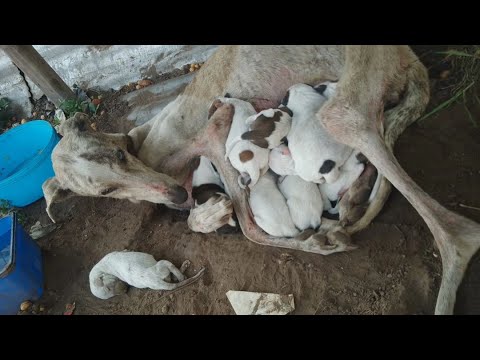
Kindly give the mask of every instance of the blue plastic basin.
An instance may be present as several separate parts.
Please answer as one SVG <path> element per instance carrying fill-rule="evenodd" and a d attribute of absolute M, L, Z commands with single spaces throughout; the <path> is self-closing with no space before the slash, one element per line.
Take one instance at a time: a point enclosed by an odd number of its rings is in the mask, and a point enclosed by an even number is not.
<path fill-rule="evenodd" d="M 54 173 L 51 160 L 51 154 L 54 148 L 59 141 L 59 137 L 55 130 L 47 121 L 39 120 L 35 120 L 11 129 L 0 136 L 0 199 L 7 200 L 12 206 L 21 207 L 28 205 L 43 197 L 42 185 L 45 180 L 54 176 Z"/>
<path fill-rule="evenodd" d="M 9 315 L 16 314 L 22 302 L 28 300 L 34 301 L 39 299 L 43 293 L 43 274 L 41 250 L 34 240 L 29 236 L 17 221 L 15 213 L 0 219 L 0 315 Z"/>

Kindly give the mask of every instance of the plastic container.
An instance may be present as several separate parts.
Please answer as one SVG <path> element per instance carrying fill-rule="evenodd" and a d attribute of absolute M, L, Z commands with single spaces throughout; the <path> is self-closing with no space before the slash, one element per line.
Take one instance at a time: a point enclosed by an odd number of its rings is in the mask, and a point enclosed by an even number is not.
<path fill-rule="evenodd" d="M 43 295 L 43 274 L 41 250 L 34 240 L 33 241 L 17 221 L 15 213 L 0 219 L 0 315 L 11 315 L 17 313 L 22 302 L 28 300 L 36 301 Z"/>
<path fill-rule="evenodd" d="M 55 130 L 47 121 L 39 120 L 34 120 L 11 129 L 0 136 L 0 199 L 9 201 L 11 206 L 20 207 L 26 206 L 43 197 L 42 185 L 45 180 L 54 176 L 51 158 L 51 154 L 54 148 L 59 141 L 59 137 Z"/>

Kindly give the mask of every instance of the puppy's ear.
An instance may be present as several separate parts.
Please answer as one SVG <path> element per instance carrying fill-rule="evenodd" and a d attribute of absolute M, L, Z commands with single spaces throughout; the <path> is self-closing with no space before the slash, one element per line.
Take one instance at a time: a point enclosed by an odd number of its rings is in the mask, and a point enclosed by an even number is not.
<path fill-rule="evenodd" d="M 55 223 L 56 221 L 52 211 L 52 205 L 55 203 L 64 201 L 77 195 L 70 190 L 61 186 L 58 180 L 54 177 L 48 179 L 43 183 L 42 188 L 44 195 L 47 204 L 46 211 L 51 220 Z"/>
<path fill-rule="evenodd" d="M 92 130 L 88 123 L 88 117 L 85 113 L 77 112 L 74 116 L 67 119 L 60 125 L 58 131 L 60 135 L 65 136 L 71 133 L 79 135 L 80 134 L 85 133 Z"/>

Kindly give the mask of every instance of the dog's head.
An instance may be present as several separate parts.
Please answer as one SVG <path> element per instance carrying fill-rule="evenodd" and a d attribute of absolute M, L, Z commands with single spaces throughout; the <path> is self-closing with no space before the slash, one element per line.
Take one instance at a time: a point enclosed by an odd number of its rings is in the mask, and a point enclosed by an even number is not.
<path fill-rule="evenodd" d="M 76 113 L 73 117 L 68 119 L 60 126 L 59 131 L 63 137 L 55 148 L 52 154 L 53 166 L 56 176 L 46 181 L 43 186 L 44 194 L 47 201 L 47 211 L 50 216 L 49 209 L 52 202 L 59 201 L 73 195 L 107 197 L 122 199 L 128 199 L 134 202 L 144 200 L 155 203 L 174 204 L 180 204 L 186 201 L 188 197 L 186 190 L 177 184 L 175 180 L 166 175 L 154 171 L 137 158 L 133 152 L 133 144 L 131 138 L 124 134 L 112 134 L 96 132 L 89 126 L 88 117 L 82 113 Z"/>

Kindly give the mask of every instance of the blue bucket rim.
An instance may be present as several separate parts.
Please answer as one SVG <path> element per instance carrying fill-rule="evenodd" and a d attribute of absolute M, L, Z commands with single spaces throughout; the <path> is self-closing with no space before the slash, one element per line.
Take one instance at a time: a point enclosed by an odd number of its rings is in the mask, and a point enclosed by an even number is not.
<path fill-rule="evenodd" d="M 13 212 L 1 218 L 0 217 L 0 221 L 2 219 L 10 218 L 11 223 L 10 230 L 10 256 L 9 261 L 0 271 L 0 279 L 7 277 L 13 270 L 15 265 L 16 255 L 16 241 L 15 236 L 17 224 L 17 217 L 16 212 Z"/>
<path fill-rule="evenodd" d="M 26 123 L 15 127 L 0 135 L 0 138 L 8 133 L 11 134 L 25 129 L 25 127 L 34 126 L 47 126 L 50 130 L 50 138 L 48 142 L 42 149 L 42 153 L 35 156 L 28 161 L 19 171 L 0 181 L 0 189 L 4 186 L 9 184 L 16 179 L 23 177 L 29 172 L 36 168 L 45 158 L 46 156 L 50 156 L 51 152 L 43 151 L 51 147 L 53 152 L 53 146 L 57 138 L 57 134 L 55 130 L 52 125 L 48 122 L 44 120 L 32 120 Z"/>

